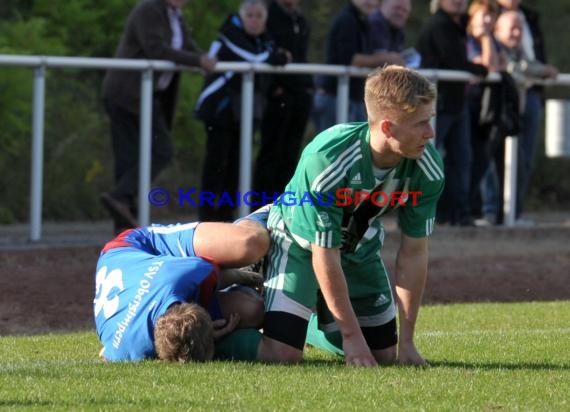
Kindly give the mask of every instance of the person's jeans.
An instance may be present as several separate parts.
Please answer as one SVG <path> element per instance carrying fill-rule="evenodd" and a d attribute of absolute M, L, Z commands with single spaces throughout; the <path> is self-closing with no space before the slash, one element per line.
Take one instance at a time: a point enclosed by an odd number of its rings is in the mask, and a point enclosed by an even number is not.
<path fill-rule="evenodd" d="M 533 89 L 527 91 L 525 109 L 522 116 L 521 131 L 518 137 L 518 156 L 517 179 L 517 195 L 516 216 L 519 217 L 522 212 L 524 203 L 532 173 L 533 164 L 536 151 L 540 123 L 543 111 L 542 101 L 540 93 Z"/>
<path fill-rule="evenodd" d="M 438 205 L 438 221 L 461 225 L 470 223 L 470 189 L 472 154 L 470 134 L 470 122 L 468 110 L 466 106 L 460 113 L 455 114 L 441 113 L 437 114 L 436 129 L 436 146 L 444 160 L 446 184 Z"/>

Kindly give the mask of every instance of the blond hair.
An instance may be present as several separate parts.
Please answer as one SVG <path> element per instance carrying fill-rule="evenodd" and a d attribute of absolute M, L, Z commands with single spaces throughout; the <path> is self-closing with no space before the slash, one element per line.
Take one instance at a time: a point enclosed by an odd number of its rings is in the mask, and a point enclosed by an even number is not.
<path fill-rule="evenodd" d="M 436 96 L 436 90 L 435 85 L 416 71 L 400 66 L 394 65 L 390 65 L 383 68 L 377 69 L 368 75 L 365 85 L 365 96 L 364 98 L 369 122 L 373 123 L 386 117 L 396 120 L 404 115 L 413 113 L 422 105 L 427 104 L 435 100 Z"/>
<path fill-rule="evenodd" d="M 472 19 L 475 14 L 480 11 L 484 13 L 489 14 L 495 21 L 499 15 L 500 9 L 498 3 L 494 0 L 473 0 L 469 7 L 467 12 L 469 20 L 467 28 L 467 33 L 471 35 L 473 31 L 472 24 Z"/>
<path fill-rule="evenodd" d="M 189 362 L 200 362 L 212 359 L 214 351 L 213 323 L 209 315 L 203 307 L 193 303 L 182 303 L 171 306 L 156 322 L 154 333 L 155 347 L 159 359 L 168 361 Z"/>

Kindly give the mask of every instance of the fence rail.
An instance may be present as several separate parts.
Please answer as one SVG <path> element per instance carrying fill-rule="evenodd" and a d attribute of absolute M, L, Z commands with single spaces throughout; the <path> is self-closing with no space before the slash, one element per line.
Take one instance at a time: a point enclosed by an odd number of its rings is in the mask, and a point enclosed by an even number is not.
<path fill-rule="evenodd" d="M 145 196 L 150 192 L 151 125 L 153 78 L 153 71 L 185 71 L 200 72 L 196 69 L 177 65 L 172 62 L 157 60 L 47 56 L 4 55 L 0 54 L 0 67 L 19 67 L 34 69 L 30 201 L 30 241 L 37 241 L 41 240 L 42 224 L 44 119 L 46 70 L 70 68 L 104 70 L 108 69 L 141 71 L 140 146 L 138 216 L 141 225 L 148 225 L 150 216 L 150 205 Z M 353 76 L 365 77 L 371 70 L 346 66 L 315 64 L 289 64 L 283 67 L 276 67 L 265 64 L 238 62 L 218 62 L 215 70 L 219 72 L 232 71 L 242 73 L 240 166 L 239 187 L 242 194 L 251 188 L 251 164 L 253 125 L 253 111 L 254 73 L 320 74 L 338 77 L 337 96 L 337 123 L 346 122 L 348 112 L 348 92 L 349 78 Z M 514 225 L 514 211 L 517 140 L 511 136 L 507 141 L 505 160 L 505 225 Z M 436 83 L 440 81 L 466 81 L 475 80 L 474 76 L 466 72 L 445 70 L 434 70 L 428 69 L 419 71 Z M 570 86 L 570 74 L 560 74 L 556 80 L 541 82 L 547 85 Z M 500 80 L 498 74 L 490 74 L 487 80 L 492 82 Z M 247 214 L 247 205 L 241 204 L 239 214 Z"/>

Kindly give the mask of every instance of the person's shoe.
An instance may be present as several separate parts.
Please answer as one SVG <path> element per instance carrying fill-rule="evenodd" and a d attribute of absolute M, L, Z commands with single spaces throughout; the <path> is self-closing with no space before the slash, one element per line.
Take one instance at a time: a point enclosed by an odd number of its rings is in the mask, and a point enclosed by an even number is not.
<path fill-rule="evenodd" d="M 138 223 L 136 219 L 132 214 L 128 205 L 118 200 L 113 197 L 108 193 L 102 193 L 100 197 L 102 203 L 109 212 L 114 220 L 115 224 L 115 229 L 120 228 L 126 229 L 129 228 L 134 228 L 138 226 Z"/>
<path fill-rule="evenodd" d="M 475 226 L 480 227 L 491 227 L 495 225 L 496 223 L 496 219 L 494 215 L 490 214 L 484 214 L 486 215 L 481 218 L 475 219 L 474 222 Z"/>

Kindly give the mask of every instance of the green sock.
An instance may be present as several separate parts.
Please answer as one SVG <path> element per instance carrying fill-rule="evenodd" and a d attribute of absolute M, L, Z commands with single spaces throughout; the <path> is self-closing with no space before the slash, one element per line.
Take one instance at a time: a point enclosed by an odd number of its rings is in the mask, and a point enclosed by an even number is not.
<path fill-rule="evenodd" d="M 328 340 L 326 336 L 323 331 L 318 328 L 318 319 L 316 315 L 312 314 L 310 318 L 307 332 L 306 343 L 312 346 L 326 351 L 340 356 L 344 356 L 343 350 Z"/>
<path fill-rule="evenodd" d="M 253 361 L 257 360 L 257 354 L 260 341 L 261 343 L 262 335 L 258 329 L 236 329 L 226 337 L 216 343 L 215 348 L 215 359 L 226 360 Z"/>

